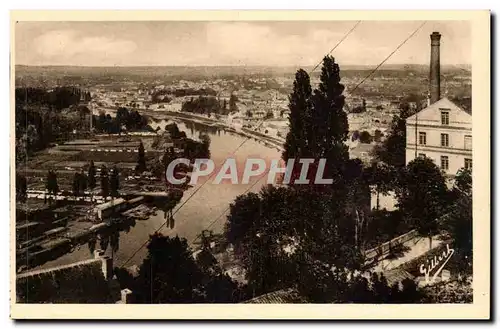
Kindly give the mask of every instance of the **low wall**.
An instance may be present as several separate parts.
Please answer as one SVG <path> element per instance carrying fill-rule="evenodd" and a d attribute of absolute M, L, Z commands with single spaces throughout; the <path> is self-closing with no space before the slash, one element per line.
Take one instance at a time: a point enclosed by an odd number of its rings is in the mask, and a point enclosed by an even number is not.
<path fill-rule="evenodd" d="M 95 258 L 66 265 L 59 266 L 51 268 L 26 272 L 16 275 L 16 291 L 17 301 L 21 303 L 113 303 L 120 298 L 114 294 L 110 282 L 113 272 L 113 262 L 111 258 L 104 255 L 103 250 L 95 250 Z"/>
<path fill-rule="evenodd" d="M 390 250 L 418 236 L 418 232 L 416 230 L 412 230 L 380 245 L 374 248 L 365 251 L 365 261 L 368 263 L 375 261 L 389 254 Z"/>

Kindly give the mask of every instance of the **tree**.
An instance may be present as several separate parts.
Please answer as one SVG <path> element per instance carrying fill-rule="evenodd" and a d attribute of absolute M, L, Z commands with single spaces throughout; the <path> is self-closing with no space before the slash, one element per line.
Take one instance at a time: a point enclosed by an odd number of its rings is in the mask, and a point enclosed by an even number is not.
<path fill-rule="evenodd" d="M 313 106 L 312 117 L 312 124 L 306 125 L 306 132 L 309 142 L 309 147 L 312 153 L 312 158 L 316 159 L 323 158 L 327 158 L 327 165 L 325 171 L 325 176 L 335 179 L 332 188 L 341 188 L 342 184 L 342 172 L 349 157 L 348 149 L 345 143 L 348 136 L 348 126 L 347 115 L 344 110 L 345 98 L 343 95 L 344 87 L 340 82 L 340 69 L 332 56 L 326 56 L 323 60 L 323 64 L 320 77 L 320 82 L 312 97 Z"/>
<path fill-rule="evenodd" d="M 115 165 L 112 170 L 109 179 L 110 193 L 112 197 L 116 197 L 119 196 L 119 171 L 116 165 Z"/>
<path fill-rule="evenodd" d="M 269 119 L 273 119 L 274 117 L 274 115 L 272 111 L 270 110 L 268 110 L 265 115 L 264 118 L 265 120 Z"/>
<path fill-rule="evenodd" d="M 429 242 L 430 250 L 432 247 L 432 236 L 438 233 L 438 224 L 437 220 L 443 215 L 447 204 L 449 200 L 448 192 L 443 174 L 430 158 L 417 158 L 409 163 L 403 175 L 402 179 L 403 187 L 398 190 L 397 195 L 399 206 L 411 221 L 421 235 L 429 237 Z"/>
<path fill-rule="evenodd" d="M 237 112 L 238 110 L 237 103 L 236 105 L 237 99 L 237 98 L 233 93 L 230 95 L 229 104 L 229 111 L 232 112 Z"/>
<path fill-rule="evenodd" d="M 113 133 L 114 131 L 114 122 L 110 114 L 106 114 L 105 118 L 104 131 L 109 134 Z"/>
<path fill-rule="evenodd" d="M 380 194 L 386 195 L 394 186 L 394 175 L 391 168 L 385 164 L 378 162 L 372 162 L 370 166 L 363 169 L 363 173 L 364 179 L 368 185 L 372 188 L 372 192 L 376 193 L 376 210 L 379 210 Z"/>
<path fill-rule="evenodd" d="M 109 190 L 110 190 L 109 186 L 109 182 L 108 171 L 105 165 L 102 165 L 100 174 L 101 194 L 105 201 L 109 195 Z"/>
<path fill-rule="evenodd" d="M 392 121 L 390 133 L 382 145 L 377 145 L 374 152 L 377 159 L 385 163 L 398 169 L 404 168 L 406 161 L 406 119 L 417 112 L 419 108 L 411 110 L 407 102 L 400 105 L 400 114 L 394 116 Z"/>
<path fill-rule="evenodd" d="M 459 272 L 471 274 L 472 268 L 472 252 L 473 248 L 472 241 L 472 178 L 470 169 L 463 168 L 456 174 L 454 185 L 451 192 L 453 201 L 448 214 L 443 224 L 443 228 L 447 231 L 454 240 L 453 245 L 458 257 Z"/>
<path fill-rule="evenodd" d="M 453 188 L 453 192 L 457 195 L 458 194 L 472 195 L 472 172 L 470 169 L 462 168 L 456 174 Z"/>
<path fill-rule="evenodd" d="M 106 114 L 104 111 L 100 111 L 98 117 L 96 129 L 103 132 L 106 132 L 107 126 L 107 119 Z"/>
<path fill-rule="evenodd" d="M 253 295 L 260 294 L 294 285 L 297 278 L 308 279 L 297 271 L 300 261 L 306 259 L 326 265 L 339 267 L 358 268 L 360 263 L 359 251 L 354 246 L 354 227 L 348 227 L 353 221 L 346 221 L 345 208 L 338 208 L 329 195 L 310 188 L 296 189 L 268 186 L 262 189 L 259 194 L 251 193 L 240 196 L 231 204 L 225 231 L 226 240 L 234 245 L 235 254 L 246 270 L 248 283 Z"/>
<path fill-rule="evenodd" d="M 296 72 L 293 91 L 289 98 L 289 108 L 290 112 L 289 121 L 290 129 L 285 143 L 284 152 L 282 156 L 284 160 L 302 158 L 314 158 L 315 162 L 309 171 L 314 178 L 315 170 L 320 158 L 327 158 L 327 163 L 324 175 L 329 178 L 334 177 L 338 184 L 341 180 L 342 172 L 348 159 L 348 152 L 345 142 L 347 140 L 348 128 L 347 116 L 343 109 L 344 105 L 343 86 L 340 82 L 339 67 L 331 56 L 324 57 L 319 87 L 312 94 L 309 75 L 303 69 Z M 294 169 L 294 174 L 299 170 Z"/>
<path fill-rule="evenodd" d="M 226 237 L 229 243 L 232 243 L 237 249 L 245 243 L 247 239 L 252 237 L 254 226 L 258 224 L 258 219 L 260 215 L 261 204 L 259 195 L 255 193 L 250 193 L 238 196 L 230 206 L 230 214 L 226 223 L 225 230 Z"/>
<path fill-rule="evenodd" d="M 119 127 L 119 132 L 121 132 L 121 128 L 123 125 L 127 126 L 129 121 L 129 111 L 125 108 L 122 107 L 117 110 L 117 111 L 115 119 L 118 129 Z"/>
<path fill-rule="evenodd" d="M 193 252 L 189 247 L 186 240 L 177 236 L 173 238 L 156 233 L 150 236 L 150 241 L 147 247 L 148 253 L 140 267 L 138 276 L 134 278 L 125 269 L 115 269 L 121 288 L 129 288 L 133 291 L 134 302 L 139 303 L 233 303 L 238 302 L 245 298 L 238 284 L 232 281 L 230 277 L 222 273 L 215 260 L 208 250 L 201 251 L 198 255 L 206 266 L 201 266 L 193 257 Z"/>
<path fill-rule="evenodd" d="M 78 182 L 79 190 L 79 194 L 82 195 L 88 187 L 88 177 L 87 177 L 82 169 L 79 176 L 79 184 Z"/>
<path fill-rule="evenodd" d="M 75 173 L 73 179 L 72 188 L 73 196 L 74 196 L 76 200 L 76 198 L 80 193 L 80 181 L 81 183 L 80 173 Z"/>
<path fill-rule="evenodd" d="M 472 273 L 472 258 L 473 254 L 472 233 L 472 196 L 464 194 L 456 200 L 452 206 L 448 215 L 445 221 L 444 226 L 454 240 L 453 245 L 457 253 L 458 257 L 459 270 L 463 273 Z"/>
<path fill-rule="evenodd" d="M 370 144 L 372 141 L 372 137 L 368 131 L 362 131 L 359 138 L 360 142 L 366 144 Z"/>
<path fill-rule="evenodd" d="M 191 252 L 185 239 L 181 239 L 177 236 L 173 238 L 163 236 L 160 234 L 156 233 L 149 238 L 151 238 L 147 248 L 149 253 L 139 269 L 139 276 L 133 292 L 136 296 L 136 300 L 140 303 L 183 303 L 201 301 L 201 295 L 199 291 L 202 275 L 194 260 Z"/>
<path fill-rule="evenodd" d="M 383 133 L 378 129 L 376 129 L 374 133 L 374 138 L 373 138 L 375 142 L 380 142 L 382 137 L 383 137 Z"/>
<path fill-rule="evenodd" d="M 16 198 L 20 201 L 25 201 L 27 196 L 27 182 L 26 177 L 17 173 L 16 174 Z"/>
<path fill-rule="evenodd" d="M 209 135 L 207 134 L 200 134 L 200 138 L 201 144 L 200 149 L 201 149 L 200 153 L 207 158 L 210 158 L 210 148 L 211 140 Z"/>
<path fill-rule="evenodd" d="M 141 141 L 139 146 L 138 153 L 138 163 L 136 167 L 136 171 L 140 173 L 144 172 L 147 168 L 146 167 L 145 152 L 144 147 L 142 141 Z"/>
<path fill-rule="evenodd" d="M 299 157 L 306 157 L 309 151 L 308 146 L 308 135 L 306 135 L 306 129 L 305 125 L 312 123 L 310 117 L 312 108 L 311 97 L 312 93 L 309 75 L 303 70 L 301 69 L 296 72 L 292 93 L 289 97 L 289 103 L 288 107 L 290 111 L 289 120 L 289 129 L 284 146 L 282 157 L 285 161 Z"/>
<path fill-rule="evenodd" d="M 49 169 L 46 181 L 46 188 L 49 194 L 49 196 L 51 195 L 56 196 L 59 191 L 59 189 L 57 179 L 57 175 L 54 171 L 50 170 Z M 52 198 L 49 198 L 49 203 L 51 199 Z"/>
<path fill-rule="evenodd" d="M 90 189 L 94 189 L 96 186 L 96 170 L 93 159 L 92 161 L 91 159 L 88 171 L 88 185 Z"/>
<path fill-rule="evenodd" d="M 346 271 L 339 269 L 330 269 L 326 267 L 321 267 L 321 263 L 314 266 L 304 267 L 308 270 L 304 275 L 308 278 L 307 285 L 299 285 L 299 291 L 309 302 L 318 303 L 351 303 L 372 304 L 393 303 L 397 304 L 410 303 L 420 303 L 424 295 L 418 290 L 415 282 L 410 279 L 405 279 L 391 286 L 389 286 L 386 278 L 382 274 L 372 273 L 368 278 L 362 275 L 358 272 Z"/>

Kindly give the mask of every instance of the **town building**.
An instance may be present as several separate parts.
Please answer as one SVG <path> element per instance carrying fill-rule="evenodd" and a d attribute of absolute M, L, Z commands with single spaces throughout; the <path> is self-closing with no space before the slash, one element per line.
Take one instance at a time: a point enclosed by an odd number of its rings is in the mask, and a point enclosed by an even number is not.
<path fill-rule="evenodd" d="M 433 32 L 430 37 L 431 41 L 429 100 L 429 105 L 425 108 L 406 119 L 406 164 L 418 157 L 426 157 L 432 159 L 443 171 L 449 177 L 454 177 L 461 168 L 472 169 L 472 117 L 470 112 L 466 111 L 446 98 L 441 98 L 440 91 L 440 41 L 441 35 L 437 32 Z"/>
<path fill-rule="evenodd" d="M 406 119 L 406 164 L 418 157 L 426 157 L 431 159 L 449 176 L 454 176 L 462 167 L 472 169 L 472 118 L 471 114 L 462 109 L 446 98 L 442 99 Z"/>
<path fill-rule="evenodd" d="M 120 285 L 113 274 L 113 259 L 104 255 L 103 250 L 95 250 L 93 259 L 86 260 L 78 262 L 46 269 L 30 271 L 16 275 L 16 295 L 18 303 L 90 303 L 95 304 L 108 303 L 127 304 L 132 302 L 132 291 L 128 289 L 121 289 Z"/>
<path fill-rule="evenodd" d="M 117 198 L 119 199 L 112 200 L 108 202 L 101 204 L 95 206 L 94 211 L 97 218 L 102 221 L 106 219 L 112 215 L 122 211 L 127 208 L 127 202 L 126 200 L 122 198 Z"/>

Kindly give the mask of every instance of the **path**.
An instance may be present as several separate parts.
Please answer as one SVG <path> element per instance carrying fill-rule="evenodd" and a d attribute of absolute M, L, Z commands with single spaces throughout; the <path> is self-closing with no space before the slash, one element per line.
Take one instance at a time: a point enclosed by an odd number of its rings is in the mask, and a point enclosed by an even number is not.
<path fill-rule="evenodd" d="M 400 257 L 393 259 L 384 259 L 378 262 L 371 270 L 378 272 L 387 271 L 395 268 L 416 258 L 421 256 L 429 251 L 429 238 L 425 237 L 416 237 L 408 241 L 403 244 L 403 249 L 409 249 L 403 252 L 405 254 Z M 442 245 L 443 243 L 438 234 L 432 238 L 432 250 Z"/>

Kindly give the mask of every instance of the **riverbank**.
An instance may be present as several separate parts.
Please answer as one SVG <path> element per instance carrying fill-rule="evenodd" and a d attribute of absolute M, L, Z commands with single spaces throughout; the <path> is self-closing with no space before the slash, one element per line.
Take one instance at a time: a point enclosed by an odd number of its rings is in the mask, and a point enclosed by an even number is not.
<path fill-rule="evenodd" d="M 281 152 L 285 141 L 274 137 L 268 136 L 260 132 L 246 128 L 234 126 L 226 123 L 218 119 L 214 119 L 204 116 L 190 113 L 167 111 L 147 111 L 146 115 L 154 120 L 170 119 L 174 119 L 192 122 L 212 127 L 216 127 L 243 137 L 249 138 L 262 143 L 269 148 L 273 148 Z"/>
<path fill-rule="evenodd" d="M 63 214 L 62 218 L 56 217 L 57 221 L 47 221 L 42 218 L 35 218 L 19 223 L 16 227 L 17 236 L 16 265 L 18 271 L 23 271 L 34 268 L 56 259 L 65 254 L 70 253 L 75 249 L 98 239 L 109 241 L 113 241 L 112 236 L 120 231 L 127 231 L 136 224 L 136 221 L 146 220 L 152 216 L 156 216 L 158 210 L 169 211 L 158 205 L 167 204 L 171 196 L 142 196 L 126 201 L 130 206 L 120 208 L 113 214 L 109 214 L 101 221 L 96 218 L 97 214 L 93 203 L 88 203 L 75 200 L 71 202 L 58 200 L 47 206 L 46 211 L 55 214 Z M 118 243 L 119 235 L 114 240 Z M 20 240 L 22 235 L 25 239 Z"/>

